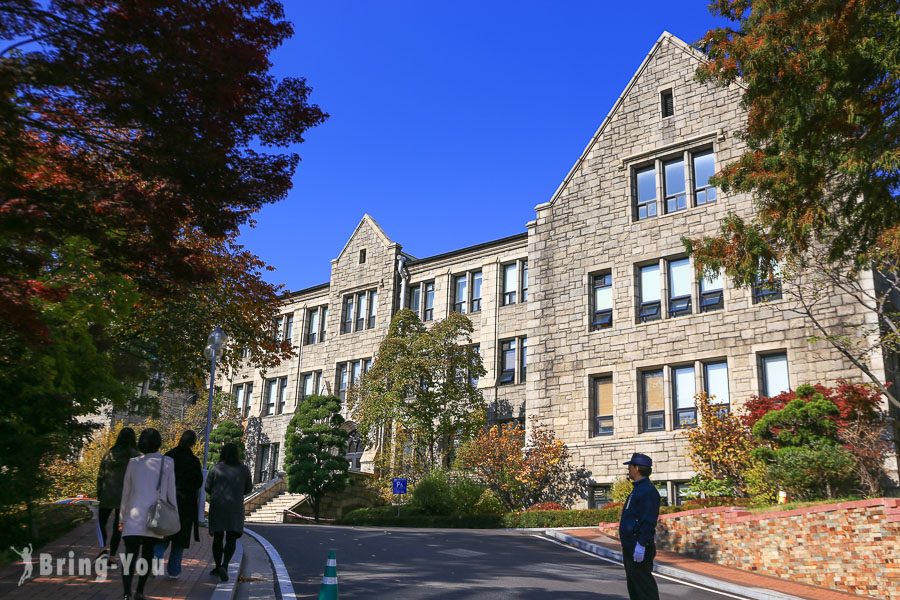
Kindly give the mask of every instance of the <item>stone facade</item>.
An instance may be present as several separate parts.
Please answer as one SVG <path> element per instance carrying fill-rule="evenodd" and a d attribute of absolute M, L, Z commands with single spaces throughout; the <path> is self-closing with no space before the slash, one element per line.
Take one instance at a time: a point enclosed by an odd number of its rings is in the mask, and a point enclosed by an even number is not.
<path fill-rule="evenodd" d="M 672 262 L 685 256 L 681 237 L 714 234 L 726 213 L 752 214 L 750 197 L 719 193 L 715 202 L 700 205 L 693 167 L 701 152 L 711 152 L 716 169 L 738 157 L 745 149 L 737 134 L 744 122 L 739 87 L 718 88 L 693 79 L 702 55 L 673 36 L 662 34 L 550 202 L 536 206 L 536 218 L 523 234 L 419 260 L 391 241 L 369 216 L 365 216 L 332 267 L 330 283 L 286 295 L 283 314 L 293 316 L 293 339 L 299 356 L 264 374 L 249 368 L 231 375 L 228 385 L 254 382 L 254 401 L 247 416 L 260 418 L 260 441 L 279 444 L 300 395 L 302 373 L 321 371 L 321 389 L 339 392 L 339 365 L 373 357 L 395 311 L 410 302 L 413 288 L 420 290 L 419 313 L 424 316 L 425 283 L 433 282 L 433 318 L 442 319 L 453 309 L 455 277 L 468 274 L 467 312 L 471 312 L 474 273 L 481 272 L 480 312 L 470 313 L 488 374 L 478 383 L 498 418 L 526 417 L 550 426 L 592 473 L 598 494 L 623 472 L 622 462 L 636 450 L 654 457 L 654 481 L 664 482 L 671 497 L 692 474 L 682 430 L 678 429 L 674 383 L 677 369 L 683 387 L 693 365 L 693 389 L 705 388 L 710 363 L 727 370 L 727 391 L 732 408 L 763 391 L 762 357 L 774 352 L 786 358 L 788 385 L 860 378 L 860 374 L 824 342 L 809 342 L 814 332 L 792 308 L 790 297 L 755 303 L 752 292 L 723 281 L 723 307 L 700 313 L 700 285 L 691 274 L 689 312 L 670 317 L 669 287 L 676 267 Z M 347 296 L 377 290 L 377 309 L 372 328 L 341 334 L 341 309 Z M 639 320 L 641 266 L 658 264 L 660 318 L 649 323 Z M 592 283 L 599 272 L 611 275 L 612 325 L 595 330 L 592 326 Z M 656 169 L 657 217 L 637 219 L 637 172 L 647 167 Z M 666 162 L 683 157 L 684 210 L 666 212 Z M 646 371 L 660 372 L 662 404 L 654 427 L 646 427 L 642 383 Z M 601 433 L 595 425 L 598 410 L 593 385 L 596 377 L 609 378 L 613 410 Z M 287 389 L 281 414 L 265 416 L 265 380 L 287 376 Z M 310 310 L 329 307 L 326 340 L 306 345 Z M 860 314 L 848 299 L 834 293 L 827 321 L 831 326 Z M 513 380 L 500 386 L 503 341 L 516 340 Z M 504 270 L 515 263 L 515 302 L 505 302 Z M 663 97 L 671 92 L 673 115 L 663 116 Z M 872 364 L 875 373 L 885 376 L 885 364 Z M 522 364 L 523 342 L 527 342 L 526 370 Z M 888 466 L 896 478 L 896 456 Z"/>

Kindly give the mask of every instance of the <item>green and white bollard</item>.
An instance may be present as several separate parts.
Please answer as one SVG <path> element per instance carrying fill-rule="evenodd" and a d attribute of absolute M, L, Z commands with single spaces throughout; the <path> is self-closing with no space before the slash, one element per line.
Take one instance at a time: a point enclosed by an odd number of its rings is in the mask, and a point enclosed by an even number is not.
<path fill-rule="evenodd" d="M 319 600 L 338 600 L 338 593 L 336 551 L 330 550 L 326 564 L 322 581 L 318 597 Z"/>

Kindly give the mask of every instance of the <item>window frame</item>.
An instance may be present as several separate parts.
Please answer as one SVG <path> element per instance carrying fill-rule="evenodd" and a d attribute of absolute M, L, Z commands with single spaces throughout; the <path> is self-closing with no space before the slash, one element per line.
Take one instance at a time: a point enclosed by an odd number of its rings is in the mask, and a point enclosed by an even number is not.
<path fill-rule="evenodd" d="M 674 95 L 674 91 L 672 87 L 659 91 L 660 97 L 660 114 L 662 119 L 666 119 L 675 116 Z"/>
<path fill-rule="evenodd" d="M 667 312 L 669 318 L 676 318 L 680 316 L 690 315 L 693 312 L 691 291 L 693 283 L 691 280 L 691 266 L 689 257 L 667 258 L 666 263 L 668 289 Z M 675 285 L 675 281 L 673 277 L 673 263 L 686 263 L 688 280 L 686 285 L 688 293 L 677 296 L 673 296 Z"/>
<path fill-rule="evenodd" d="M 499 352 L 497 385 L 512 385 L 516 383 L 516 375 L 518 359 L 518 338 L 500 339 L 498 344 Z M 507 356 L 510 352 L 512 355 L 512 369 L 506 369 Z"/>
<path fill-rule="evenodd" d="M 634 221 L 645 221 L 659 216 L 659 202 L 658 177 L 656 161 L 654 160 L 651 164 L 647 165 L 632 167 L 633 185 L 632 191 L 634 215 Z M 639 181 L 640 175 L 649 172 L 653 174 L 653 185 L 654 195 L 652 199 L 640 200 L 640 188 Z M 641 216 L 642 209 L 644 209 L 644 216 Z"/>
<path fill-rule="evenodd" d="M 646 323 L 663 319 L 662 308 L 662 270 L 658 259 L 658 261 L 637 266 L 638 298 L 638 304 L 637 321 L 640 323 Z M 644 301 L 644 269 L 655 268 L 657 272 L 657 287 L 659 299 L 657 300 Z"/>
<path fill-rule="evenodd" d="M 697 392 L 696 383 L 696 367 L 693 362 L 688 364 L 679 364 L 670 366 L 671 374 L 671 397 L 673 416 L 673 429 L 687 429 L 696 427 L 699 423 L 696 402 L 694 398 Z M 687 407 L 679 407 L 678 371 L 690 369 L 692 388 L 693 386 L 693 393 L 690 398 L 691 406 Z M 692 422 L 682 423 L 682 414 L 693 415 Z"/>
<path fill-rule="evenodd" d="M 589 508 L 598 509 L 612 502 L 612 498 L 611 494 L 612 488 L 612 484 L 589 484 L 589 495 L 588 500 L 589 504 Z M 606 500 L 604 501 L 598 501 L 598 493 L 603 490 L 601 498 Z"/>
<path fill-rule="evenodd" d="M 699 277 L 697 284 L 698 286 L 698 299 L 700 313 L 712 312 L 716 310 L 720 310 L 724 308 L 724 275 L 720 269 L 717 279 L 721 282 L 720 287 L 706 289 L 706 285 L 707 278 L 704 276 Z"/>
<path fill-rule="evenodd" d="M 649 432 L 666 431 L 665 405 L 666 401 L 665 394 L 665 372 L 663 367 L 650 368 L 639 371 L 640 375 L 640 389 L 641 433 Z M 656 410 L 648 410 L 647 377 L 652 374 L 658 374 L 661 379 L 660 386 L 660 391 L 663 395 L 662 400 L 662 409 Z M 657 427 L 650 427 L 651 419 L 661 417 L 661 426 Z"/>
<path fill-rule="evenodd" d="M 453 300 L 451 304 L 451 312 L 456 312 L 462 314 L 467 314 L 469 306 L 469 273 L 458 274 L 451 276 L 451 292 Z M 462 284 L 462 288 L 460 290 L 460 284 Z M 460 299 L 460 291 L 462 296 Z"/>
<path fill-rule="evenodd" d="M 701 148 L 690 151 L 691 175 L 691 183 L 694 206 L 705 206 L 716 203 L 718 199 L 718 191 L 716 186 L 711 184 L 707 181 L 706 185 L 702 186 L 698 186 L 697 182 L 696 159 L 698 156 L 711 155 L 713 164 L 713 174 L 715 174 L 716 154 L 714 147 L 708 147 L 706 148 Z M 709 199 L 709 193 L 712 189 L 712 199 Z M 701 192 L 702 192 L 704 200 L 700 202 Z"/>
<path fill-rule="evenodd" d="M 703 390 L 708 399 L 714 397 L 710 393 L 710 387 L 709 368 L 712 366 L 724 365 L 725 369 L 725 379 L 726 391 L 728 398 L 724 401 L 716 395 L 716 402 L 710 402 L 711 406 L 717 406 L 720 414 L 726 413 L 730 412 L 730 378 L 729 380 L 730 371 L 727 359 L 723 358 L 721 359 L 712 359 L 702 361 L 703 369 Z"/>
<path fill-rule="evenodd" d="M 470 300 L 469 313 L 476 313 L 481 311 L 481 307 L 483 292 L 483 271 L 479 269 L 469 273 L 471 280 L 469 284 L 470 294 Z M 475 296 L 475 285 L 476 277 L 479 281 L 478 288 L 478 297 Z"/>
<path fill-rule="evenodd" d="M 791 390 L 791 383 L 789 361 L 788 354 L 786 349 L 762 352 L 758 353 L 758 361 L 760 389 L 760 395 L 770 398 Z M 784 357 L 784 362 L 785 378 L 788 386 L 788 390 L 783 390 L 774 395 L 770 395 L 768 375 L 766 367 L 769 359 Z"/>
<path fill-rule="evenodd" d="M 602 437 L 613 436 L 615 432 L 614 418 L 615 412 L 615 408 L 613 378 L 612 374 L 591 375 L 590 382 L 591 387 L 590 398 L 591 404 L 590 415 L 591 419 L 590 426 L 590 437 Z M 611 412 L 608 414 L 600 414 L 599 383 L 608 382 L 610 387 L 610 408 Z M 608 421 L 608 425 L 603 424 Z"/>
<path fill-rule="evenodd" d="M 501 289 L 502 306 L 507 306 L 517 304 L 518 281 L 519 277 L 518 270 L 518 261 L 501 264 L 501 276 L 502 280 Z M 515 270 L 514 278 L 516 282 L 514 290 L 507 290 L 508 281 L 507 272 L 510 268 Z"/>
<path fill-rule="evenodd" d="M 422 317 L 422 322 L 434 321 L 435 287 L 435 280 L 431 280 L 422 283 L 422 304 L 423 308 Z M 429 308 L 429 295 L 431 305 Z"/>
<path fill-rule="evenodd" d="M 689 207 L 687 173 L 685 167 L 685 160 L 682 153 L 682 156 L 661 161 L 663 188 L 663 202 L 665 209 L 665 214 L 671 214 L 684 211 Z M 681 180 L 683 187 L 682 191 L 674 194 L 669 194 L 669 188 L 670 186 L 667 167 L 676 163 L 681 163 Z M 675 201 L 675 208 L 670 207 L 670 201 Z"/>
<path fill-rule="evenodd" d="M 591 274 L 590 279 L 591 284 L 590 299 L 591 312 L 590 315 L 590 330 L 595 331 L 612 328 L 614 320 L 613 317 L 613 279 L 611 269 Z M 603 309 L 597 309 L 597 291 L 606 288 L 610 289 L 610 307 Z M 603 285 L 598 285 L 598 281 L 604 281 Z"/>

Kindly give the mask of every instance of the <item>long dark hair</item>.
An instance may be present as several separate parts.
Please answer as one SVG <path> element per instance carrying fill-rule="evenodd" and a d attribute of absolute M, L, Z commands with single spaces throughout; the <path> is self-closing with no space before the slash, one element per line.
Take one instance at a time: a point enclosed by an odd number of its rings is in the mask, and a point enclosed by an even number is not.
<path fill-rule="evenodd" d="M 114 447 L 123 447 L 137 448 L 137 440 L 135 430 L 129 427 L 124 427 L 119 433 L 115 442 Z"/>
<path fill-rule="evenodd" d="M 230 442 L 223 445 L 220 452 L 220 461 L 232 466 L 240 464 L 239 457 L 239 451 L 238 446 L 234 443 Z"/>

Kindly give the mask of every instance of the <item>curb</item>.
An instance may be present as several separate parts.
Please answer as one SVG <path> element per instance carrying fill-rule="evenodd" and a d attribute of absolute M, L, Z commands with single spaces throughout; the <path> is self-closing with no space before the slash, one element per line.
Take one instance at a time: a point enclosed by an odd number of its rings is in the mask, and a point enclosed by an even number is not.
<path fill-rule="evenodd" d="M 236 544 L 235 554 L 229 564 L 228 573 L 229 578 L 227 582 L 219 582 L 211 595 L 210 600 L 233 600 L 237 590 L 238 580 L 240 574 L 244 556 L 242 543 L 238 540 Z"/>
<path fill-rule="evenodd" d="M 658 562 L 654 565 L 653 572 L 705 587 L 737 595 L 754 600 L 804 600 L 799 597 L 761 588 L 743 586 L 738 584 L 698 574 L 694 572 L 672 567 Z M 548 537 L 598 556 L 621 563 L 623 559 L 622 553 L 607 548 L 551 529 L 544 529 L 543 534 Z"/>
<path fill-rule="evenodd" d="M 272 544 L 261 535 L 245 527 L 244 532 L 252 537 L 262 546 L 266 553 L 273 568 L 277 596 L 282 600 L 296 600 L 297 598 L 293 588 L 291 580 L 286 567 L 279 554 Z"/>

